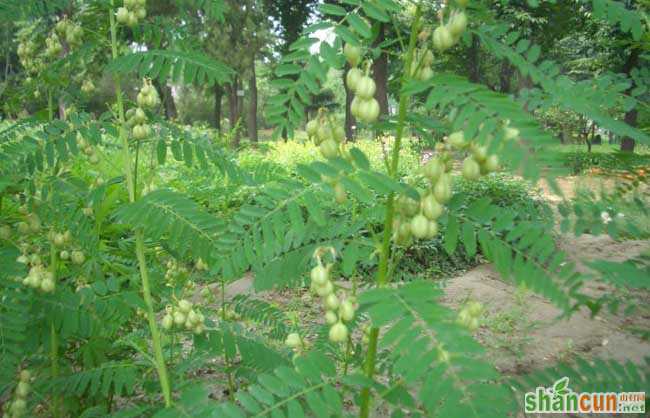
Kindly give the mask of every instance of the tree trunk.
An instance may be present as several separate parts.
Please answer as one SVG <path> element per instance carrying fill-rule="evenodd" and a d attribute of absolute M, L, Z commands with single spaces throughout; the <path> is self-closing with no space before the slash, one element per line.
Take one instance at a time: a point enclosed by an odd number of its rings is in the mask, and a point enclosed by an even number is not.
<path fill-rule="evenodd" d="M 501 64 L 501 69 L 499 79 L 499 88 L 500 92 L 508 94 L 510 92 L 511 84 L 512 77 L 514 73 L 514 69 L 507 60 L 503 60 Z"/>
<path fill-rule="evenodd" d="M 638 64 L 640 52 L 640 48 L 637 47 L 633 48 L 624 65 L 623 72 L 629 77 L 632 71 Z M 638 109 L 635 107 L 626 112 L 624 119 L 625 123 L 635 128 L 637 124 Z M 627 152 L 634 152 L 635 144 L 635 140 L 630 137 L 626 136 L 622 138 L 621 143 L 620 150 Z M 633 78 L 631 84 L 629 88 L 625 93 L 626 95 L 630 95 L 632 90 L 636 87 Z"/>
<path fill-rule="evenodd" d="M 257 113 L 258 102 L 258 98 L 256 81 L 255 62 L 253 58 L 251 68 L 251 75 L 249 81 L 249 92 L 250 96 L 249 100 L 248 117 L 248 135 L 251 141 L 256 142 L 258 141 Z"/>
<path fill-rule="evenodd" d="M 354 137 L 353 127 L 355 123 L 354 117 L 351 113 L 351 104 L 353 97 L 353 95 L 346 85 L 346 80 L 345 80 L 347 72 L 350 68 L 349 64 L 347 62 L 344 68 L 343 77 L 342 75 L 345 92 L 345 131 L 347 140 L 351 141 Z"/>
<path fill-rule="evenodd" d="M 227 86 L 228 93 L 229 109 L 230 134 L 232 138 L 232 144 L 235 148 L 239 146 L 240 133 L 241 129 L 240 122 L 240 101 L 237 95 L 239 88 L 239 77 L 234 77 L 232 83 Z"/>
<path fill-rule="evenodd" d="M 480 41 L 477 35 L 472 35 L 472 39 L 470 48 L 468 50 L 468 70 L 470 82 L 471 81 L 475 83 L 480 83 L 480 59 L 479 55 L 480 49 Z"/>
<path fill-rule="evenodd" d="M 166 118 L 169 119 L 173 119 L 177 117 L 177 111 L 173 97 L 171 87 L 165 84 L 161 84 L 159 80 L 155 79 L 152 82 L 152 83 L 158 93 L 162 103 Z"/>
<path fill-rule="evenodd" d="M 388 104 L 387 88 L 388 78 L 388 55 L 383 51 L 374 62 L 372 67 L 373 73 L 373 77 L 377 87 L 375 97 L 380 105 L 380 115 L 388 115 L 389 111 Z M 382 22 L 379 27 L 378 35 L 372 46 L 376 47 L 385 41 L 385 26 Z"/>
<path fill-rule="evenodd" d="M 216 83 L 213 88 L 214 99 L 213 126 L 220 134 L 221 132 L 222 105 L 222 100 L 224 93 L 224 87 Z"/>

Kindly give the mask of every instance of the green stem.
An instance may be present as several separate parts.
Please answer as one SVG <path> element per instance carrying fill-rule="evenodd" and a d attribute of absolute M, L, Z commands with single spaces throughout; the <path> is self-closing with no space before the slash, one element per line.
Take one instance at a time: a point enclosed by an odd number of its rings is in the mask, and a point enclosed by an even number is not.
<path fill-rule="evenodd" d="M 227 352 L 225 341 L 225 334 L 223 334 L 223 339 L 222 344 L 224 348 L 224 360 L 226 365 L 227 371 L 229 391 L 229 398 L 234 401 L 235 386 L 231 368 L 231 362 Z M 226 314 L 225 291 L 225 281 L 222 280 L 220 284 L 221 284 L 221 299 L 222 307 L 221 311 L 222 315 L 222 321 L 225 322 L 226 320 Z"/>
<path fill-rule="evenodd" d="M 154 354 L 155 366 L 157 371 L 166 408 L 171 406 L 172 402 L 170 382 L 162 350 L 161 338 L 155 317 L 153 300 L 151 294 L 149 278 L 145 255 L 144 236 L 144 231 L 139 227 L 135 232 L 136 252 L 142 284 L 142 290 L 147 312 L 146 312 L 151 335 Z M 134 202 L 136 198 L 135 192 L 136 187 L 133 175 L 132 158 L 129 147 L 121 85 L 120 75 L 114 74 L 115 88 L 119 122 L 119 136 L 122 142 L 125 175 L 130 202 Z M 111 39 L 111 47 L 113 60 L 118 57 L 117 44 L 117 29 L 113 10 L 114 0 L 112 0 L 109 12 Z"/>
<path fill-rule="evenodd" d="M 395 196 L 392 192 L 387 201 L 383 235 L 377 277 L 377 286 L 382 287 L 389 281 L 388 268 L 391 252 L 390 241 L 392 234 L 392 227 L 395 210 L 394 204 Z M 410 95 L 400 92 L 398 119 L 395 142 L 393 146 L 389 174 L 392 178 L 397 178 L 399 163 L 399 154 L 403 137 Z M 418 5 L 412 26 L 408 49 L 405 59 L 401 83 L 402 88 L 409 79 L 408 69 L 412 67 L 421 15 L 421 10 Z M 370 331 L 369 344 L 364 365 L 364 370 L 368 379 L 373 379 L 375 368 L 379 332 L 378 328 L 374 327 Z M 370 387 L 362 388 L 359 418 L 368 418 L 370 411 Z"/>
<path fill-rule="evenodd" d="M 52 89 L 48 89 L 48 117 L 49 121 L 52 121 L 54 117 L 53 104 L 53 96 L 51 90 Z"/>
<path fill-rule="evenodd" d="M 50 354 L 52 378 L 55 379 L 59 376 L 59 361 L 58 357 L 59 345 L 57 332 L 53 318 L 50 321 Z M 53 275 L 53 279 L 56 284 L 57 260 L 57 256 L 56 249 L 52 243 L 50 246 L 50 270 Z M 57 395 L 53 395 L 53 416 L 57 418 L 61 416 L 61 397 Z"/>

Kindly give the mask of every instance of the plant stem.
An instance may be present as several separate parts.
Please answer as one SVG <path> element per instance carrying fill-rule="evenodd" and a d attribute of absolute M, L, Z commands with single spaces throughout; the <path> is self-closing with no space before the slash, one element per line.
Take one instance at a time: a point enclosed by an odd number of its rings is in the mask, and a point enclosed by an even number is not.
<path fill-rule="evenodd" d="M 383 235 L 377 277 L 377 286 L 382 287 L 389 281 L 388 266 L 391 252 L 390 241 L 392 234 L 392 227 L 395 210 L 394 204 L 395 194 L 390 193 L 387 201 Z M 393 146 L 389 174 L 392 178 L 397 178 L 399 163 L 399 153 L 404 131 L 410 95 L 400 92 L 398 120 L 395 142 Z M 418 5 L 412 26 L 408 49 L 404 63 L 404 68 L 401 80 L 401 87 L 405 85 L 409 78 L 410 69 L 413 62 L 421 16 L 421 10 Z M 369 344 L 364 365 L 364 370 L 368 379 L 373 379 L 374 373 L 378 342 L 379 329 L 374 327 L 370 329 Z M 369 418 L 371 396 L 369 387 L 362 388 L 359 418 Z"/>
<path fill-rule="evenodd" d="M 144 231 L 139 227 L 135 232 L 136 251 L 141 279 L 143 296 L 147 310 L 147 317 L 153 345 L 155 365 L 158 375 L 166 408 L 172 405 L 170 382 L 162 350 L 161 339 L 154 312 L 154 304 L 152 299 L 144 246 Z M 120 127 L 119 134 L 123 147 L 124 167 L 130 203 L 136 200 L 136 190 L 132 167 L 132 159 L 129 147 L 126 126 L 124 107 L 121 88 L 121 81 L 119 75 L 115 74 L 115 88 L 119 122 Z M 112 0 L 109 12 L 111 39 L 111 47 L 113 60 L 118 57 L 117 44 L 117 29 L 113 10 L 114 0 Z"/>
<path fill-rule="evenodd" d="M 59 374 L 58 344 L 59 346 L 57 331 L 53 319 L 50 319 L 50 355 L 52 379 L 56 379 Z M 57 256 L 56 249 L 52 243 L 50 246 L 50 271 L 53 275 L 53 279 L 56 284 L 57 260 Z M 61 398 L 57 395 L 53 395 L 53 403 L 52 407 L 53 411 L 53 416 L 57 418 L 61 416 Z"/>
<path fill-rule="evenodd" d="M 225 341 L 225 329 L 222 335 L 222 343 L 224 350 L 224 360 L 226 365 L 228 378 L 229 394 L 229 398 L 234 401 L 235 386 L 233 377 L 231 369 L 231 363 L 228 354 Z M 225 324 L 226 318 L 225 290 L 225 281 L 221 280 L 221 295 L 222 311 L 221 309 L 222 316 L 222 320 Z"/>

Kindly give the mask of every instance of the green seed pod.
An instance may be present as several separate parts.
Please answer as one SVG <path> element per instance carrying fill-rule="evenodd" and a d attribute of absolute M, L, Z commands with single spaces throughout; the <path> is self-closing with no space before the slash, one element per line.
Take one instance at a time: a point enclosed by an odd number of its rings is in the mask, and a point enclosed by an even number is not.
<path fill-rule="evenodd" d="M 355 92 L 358 97 L 368 100 L 373 98 L 375 94 L 376 90 L 376 84 L 372 78 L 367 76 L 362 76 L 357 83 L 357 87 Z"/>
<path fill-rule="evenodd" d="M 456 149 L 460 149 L 464 148 L 467 144 L 467 143 L 464 137 L 464 132 L 462 131 L 458 131 L 449 135 L 447 141 L 450 145 Z"/>
<path fill-rule="evenodd" d="M 321 143 L 320 148 L 321 154 L 327 159 L 333 158 L 337 156 L 338 154 L 338 146 L 336 142 L 332 139 L 328 139 Z"/>
<path fill-rule="evenodd" d="M 343 51 L 346 58 L 351 67 L 356 67 L 359 63 L 361 59 L 362 53 L 361 48 L 350 44 L 346 43 Z"/>
<path fill-rule="evenodd" d="M 480 167 L 478 163 L 471 157 L 467 157 L 463 162 L 462 173 L 463 177 L 468 180 L 475 180 L 479 178 L 481 173 L 480 172 Z"/>
<path fill-rule="evenodd" d="M 445 173 L 440 176 L 434 187 L 433 193 L 437 201 L 442 204 L 446 203 L 450 200 L 452 195 L 451 184 L 451 177 Z"/>
<path fill-rule="evenodd" d="M 346 342 L 348 335 L 348 330 L 346 326 L 342 322 L 338 322 L 331 327 L 329 333 L 329 339 L 333 342 L 337 343 Z"/>
<path fill-rule="evenodd" d="M 453 37 L 458 38 L 465 30 L 467 26 L 468 20 L 467 22 L 467 17 L 463 11 L 456 13 L 452 16 L 448 25 L 449 31 Z"/>
<path fill-rule="evenodd" d="M 321 265 L 316 265 L 311 271 L 310 275 L 312 282 L 319 286 L 324 286 L 329 279 L 329 270 L 325 267 Z"/>
<path fill-rule="evenodd" d="M 346 78 L 346 86 L 353 92 L 355 92 L 358 86 L 360 81 L 364 75 L 362 71 L 355 67 L 350 69 L 347 73 Z"/>
<path fill-rule="evenodd" d="M 411 232 L 413 236 L 419 239 L 425 238 L 427 235 L 428 224 L 428 220 L 423 214 L 418 214 L 412 218 L 410 225 L 411 227 Z"/>
<path fill-rule="evenodd" d="M 423 198 L 421 203 L 422 213 L 430 220 L 435 220 L 441 216 L 444 210 L 444 208 L 436 199 L 433 195 L 429 194 Z"/>
<path fill-rule="evenodd" d="M 452 35 L 448 28 L 444 25 L 438 27 L 434 30 L 433 37 L 433 44 L 436 49 L 442 52 L 452 47 L 454 43 L 454 40 Z"/>

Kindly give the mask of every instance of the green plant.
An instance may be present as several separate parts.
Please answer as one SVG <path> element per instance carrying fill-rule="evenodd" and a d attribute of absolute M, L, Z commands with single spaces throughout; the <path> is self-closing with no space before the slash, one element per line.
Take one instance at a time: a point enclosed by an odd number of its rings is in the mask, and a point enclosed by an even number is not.
<path fill-rule="evenodd" d="M 56 416 L 311 416 L 374 415 L 379 406 L 395 416 L 506 416 L 517 411 L 516 385 L 487 362 L 483 348 L 472 336 L 484 312 L 479 303 L 467 303 L 457 312 L 441 304 L 442 289 L 430 280 L 397 281 L 401 261 L 425 244 L 472 259 L 480 252 L 504 278 L 549 299 L 567 316 L 585 304 L 595 312 L 610 299 L 595 299 L 581 292 L 583 280 L 550 235 L 548 208 L 531 198 L 523 183 L 493 172 L 512 169 L 530 182 L 539 179 L 552 138 L 514 98 L 456 75 L 432 72 L 437 60 L 472 35 L 494 56 L 509 61 L 563 107 L 579 112 L 618 133 L 648 143 L 648 135 L 601 112 L 592 97 L 556 76 L 553 63 L 536 63 L 541 49 L 502 24 L 478 24 L 479 10 L 459 0 L 438 13 L 425 2 L 410 3 L 405 9 L 392 0 L 350 2 L 352 10 L 330 2 L 318 6 L 327 18 L 309 27 L 276 67 L 268 119 L 290 137 L 331 69 L 352 68 L 347 81 L 357 100 L 354 111 L 369 132 L 391 132 L 373 141 L 348 144 L 335 117 L 322 109 L 306 129 L 314 144 L 277 144 L 266 150 L 267 162 L 254 151 L 237 159 L 201 129 L 173 125 L 160 117 L 159 99 L 150 79 L 212 85 L 229 81 L 234 71 L 200 53 L 173 49 L 126 47 L 159 32 L 154 19 L 148 20 L 144 0 L 125 0 L 122 6 L 97 2 L 76 12 L 57 0 L 42 10 L 28 2 L 21 10 L 28 16 L 46 16 L 41 30 L 19 35 L 26 69 L 41 79 L 47 94 L 47 119 L 32 118 L 8 124 L 0 132 L 0 259 L 4 268 L 0 272 L 0 390 L 13 400 L 8 413 Z M 76 56 L 102 64 L 114 82 L 116 100 L 107 114 L 95 118 L 74 109 L 70 88 L 61 79 L 71 79 Z M 251 272 L 255 289 L 311 288 L 310 304 L 318 307 L 320 323 L 304 326 L 300 315 L 289 315 L 270 303 L 243 297 L 227 300 L 226 284 Z M 401 60 L 395 72 L 398 100 L 396 116 L 378 114 L 372 61 L 390 45 Z M 599 369 L 583 362 L 564 370 L 574 382 L 583 376 L 596 376 L 610 384 L 647 386 L 647 369 L 612 362 Z M 644 257 L 624 263 L 592 262 L 599 278 L 628 288 L 645 288 L 648 262 Z M 407 149 L 409 132 L 426 130 L 425 116 L 415 117 L 419 111 L 434 114 L 447 134 L 426 163 Z M 603 204 L 595 199 L 563 207 L 564 229 L 578 231 L 595 220 L 585 214 L 584 206 Z M 217 173 L 219 198 L 173 176 L 193 172 Z M 409 27 L 394 31 L 397 39 L 376 43 L 377 25 L 394 25 L 399 12 Z M 71 53 L 68 47 L 78 45 L 79 30 L 50 13 L 64 11 L 90 35 L 88 47 Z M 133 102 L 126 96 L 121 80 L 133 71 L 145 78 Z M 309 52 L 317 29 L 332 29 L 334 43 L 321 42 L 317 55 Z M 216 12 L 223 3 L 199 0 L 177 4 L 201 8 L 201 17 Z M 622 12 L 608 18 L 637 34 L 637 16 Z M 205 381 L 223 379 L 217 401 Z M 647 197 L 641 194 L 627 201 L 642 211 Z M 29 42 L 48 44 L 43 56 Z M 340 277 L 350 278 L 350 287 L 339 282 Z M 630 188 L 643 192 L 639 181 Z"/>

